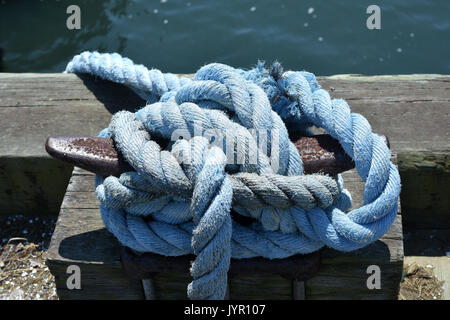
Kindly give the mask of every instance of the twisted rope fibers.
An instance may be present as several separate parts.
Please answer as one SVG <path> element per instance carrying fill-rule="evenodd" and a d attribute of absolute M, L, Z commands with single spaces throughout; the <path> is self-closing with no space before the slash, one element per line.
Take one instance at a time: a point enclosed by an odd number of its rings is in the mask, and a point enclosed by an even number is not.
<path fill-rule="evenodd" d="M 85 73 L 128 86 L 147 101 L 147 105 L 135 113 L 120 111 L 113 116 L 109 127 L 101 132 L 99 136 L 113 138 L 118 149 L 136 171 L 123 173 L 119 178 L 96 176 L 96 191 L 104 224 L 122 244 L 138 252 L 151 252 L 167 256 L 196 254 L 190 270 L 193 280 L 187 288 L 190 299 L 223 299 L 226 293 L 227 275 L 231 258 L 241 259 L 260 256 L 270 259 L 281 259 L 297 254 L 306 254 L 326 246 L 342 251 L 356 250 L 379 239 L 390 227 L 397 215 L 400 180 L 397 169 L 390 161 L 390 152 L 380 137 L 372 132 L 370 125 L 364 117 L 351 111 L 345 100 L 331 98 L 321 87 L 312 73 L 283 71 L 280 64 L 274 63 L 268 71 L 262 63 L 247 71 L 216 63 L 201 67 L 192 79 L 137 65 L 116 53 L 82 52 L 68 64 L 65 72 Z M 343 187 L 342 176 L 303 175 L 303 165 L 297 149 L 289 139 L 289 130 L 307 130 L 312 125 L 322 128 L 339 141 L 344 150 L 355 162 L 357 171 L 365 183 L 363 206 L 346 213 L 351 205 L 351 196 Z M 251 225 L 241 225 L 231 218 L 230 211 L 254 219 Z M 171 141 L 164 150 L 151 137 Z M 214 141 L 206 134 L 207 130 L 213 132 Z M 181 132 L 184 139 L 174 139 Z M 256 137 L 250 132 L 255 129 L 258 133 Z M 258 144 L 263 139 L 267 144 Z"/>

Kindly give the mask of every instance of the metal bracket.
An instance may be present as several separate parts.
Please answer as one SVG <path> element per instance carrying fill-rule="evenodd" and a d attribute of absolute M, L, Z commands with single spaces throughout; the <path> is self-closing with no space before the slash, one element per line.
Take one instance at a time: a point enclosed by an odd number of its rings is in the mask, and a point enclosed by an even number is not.
<path fill-rule="evenodd" d="M 312 277 L 318 272 L 320 265 L 320 250 L 314 253 L 303 255 L 296 255 L 283 259 L 275 259 L 271 260 L 259 257 L 247 259 L 231 259 L 228 277 L 230 278 L 238 274 L 255 274 L 278 275 L 291 281 L 293 290 L 292 295 L 295 300 L 303 300 L 305 296 L 304 289 L 305 291 L 304 282 Z M 143 285 L 144 292 L 147 299 L 155 299 L 155 294 L 151 280 L 155 274 L 164 272 L 188 274 L 191 263 L 195 258 L 195 255 L 190 255 L 175 257 L 168 257 L 151 253 L 137 253 L 127 247 L 121 246 L 120 252 L 122 267 L 129 278 L 141 280 Z"/>

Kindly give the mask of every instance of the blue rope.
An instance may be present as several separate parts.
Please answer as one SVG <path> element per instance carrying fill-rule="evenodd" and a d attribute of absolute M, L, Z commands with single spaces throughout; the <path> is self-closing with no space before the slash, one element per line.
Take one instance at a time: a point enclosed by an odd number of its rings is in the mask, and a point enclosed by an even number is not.
<path fill-rule="evenodd" d="M 120 177 L 96 177 L 96 192 L 99 199 L 102 218 L 106 227 L 122 244 L 140 252 L 151 252 L 167 256 L 196 255 L 190 271 L 193 280 L 187 288 L 190 299 L 223 299 L 226 292 L 228 271 L 231 258 L 241 259 L 260 256 L 270 259 L 279 259 L 312 252 L 326 246 L 342 251 L 350 251 L 361 248 L 377 240 L 389 229 L 397 214 L 400 183 L 398 171 L 390 161 L 390 151 L 380 137 L 372 132 L 369 122 L 361 115 L 352 112 L 344 100 L 331 98 L 321 87 L 312 73 L 285 71 L 275 62 L 268 71 L 261 62 L 252 70 L 246 71 L 215 63 L 204 66 L 190 79 L 147 68 L 117 54 L 101 54 L 97 52 L 85 52 L 74 57 L 64 72 L 87 73 L 128 86 L 149 103 L 135 113 L 121 111 L 114 115 L 108 128 L 101 132 L 100 136 L 113 138 L 117 148 L 136 171 L 123 173 Z M 303 175 L 303 165 L 297 149 L 289 139 L 289 130 L 307 130 L 312 125 L 322 128 L 339 141 L 345 151 L 355 162 L 357 172 L 365 182 L 363 206 L 347 212 L 351 205 L 351 196 L 343 187 L 342 176 Z M 231 219 L 230 210 L 255 220 L 251 225 L 241 225 Z M 163 151 L 152 136 L 171 142 Z M 255 128 L 258 133 L 256 137 L 251 133 Z"/>

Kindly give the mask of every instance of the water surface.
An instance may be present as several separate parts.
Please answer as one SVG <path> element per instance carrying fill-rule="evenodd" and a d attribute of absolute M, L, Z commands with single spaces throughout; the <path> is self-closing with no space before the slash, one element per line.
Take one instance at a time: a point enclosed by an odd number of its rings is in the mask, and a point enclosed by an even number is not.
<path fill-rule="evenodd" d="M 450 73 L 450 1 L 401 0 L 391 1 L 303 1 L 293 0 L 273 1 L 263 0 L 217 1 L 195 0 L 186 1 L 174 0 L 151 1 L 137 0 L 84 1 L 48 0 L 37 1 L 0 0 L 0 47 L 4 49 L 3 72 L 61 72 L 73 55 L 86 50 L 96 50 L 104 52 L 117 52 L 149 67 L 155 67 L 167 72 L 182 73 L 192 73 L 207 62 L 220 62 L 243 68 L 251 68 L 259 58 L 266 61 L 279 60 L 288 69 L 305 69 L 320 75 L 347 73 L 373 74 Z M 381 7 L 381 30 L 369 30 L 366 26 L 366 7 L 375 3 Z M 68 30 L 66 26 L 66 8 L 75 2 L 81 9 L 81 30 Z"/>

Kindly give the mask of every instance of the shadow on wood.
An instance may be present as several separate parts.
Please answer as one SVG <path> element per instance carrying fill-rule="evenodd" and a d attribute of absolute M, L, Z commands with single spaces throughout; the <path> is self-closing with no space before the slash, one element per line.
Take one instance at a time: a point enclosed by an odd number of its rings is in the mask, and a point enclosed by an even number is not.
<path fill-rule="evenodd" d="M 87 74 L 77 74 L 76 76 L 81 79 L 86 88 L 93 93 L 97 100 L 101 102 L 110 113 L 113 114 L 119 111 L 124 110 L 134 112 L 146 105 L 146 101 L 141 98 L 129 88 L 124 85 L 118 84 L 110 81 L 97 78 Z M 115 91 L 114 95 L 110 94 Z"/>
<path fill-rule="evenodd" d="M 98 245 L 106 241 L 116 241 L 112 234 L 105 228 L 92 231 L 86 232 L 65 238 L 61 241 L 59 248 L 59 254 L 62 258 L 73 261 L 80 261 L 92 263 L 110 263 L 110 259 L 102 259 L 105 257 L 116 257 L 116 261 L 120 261 L 119 248 L 119 242 L 116 246 L 108 247 L 112 250 L 109 252 L 105 252 L 105 247 Z"/>

